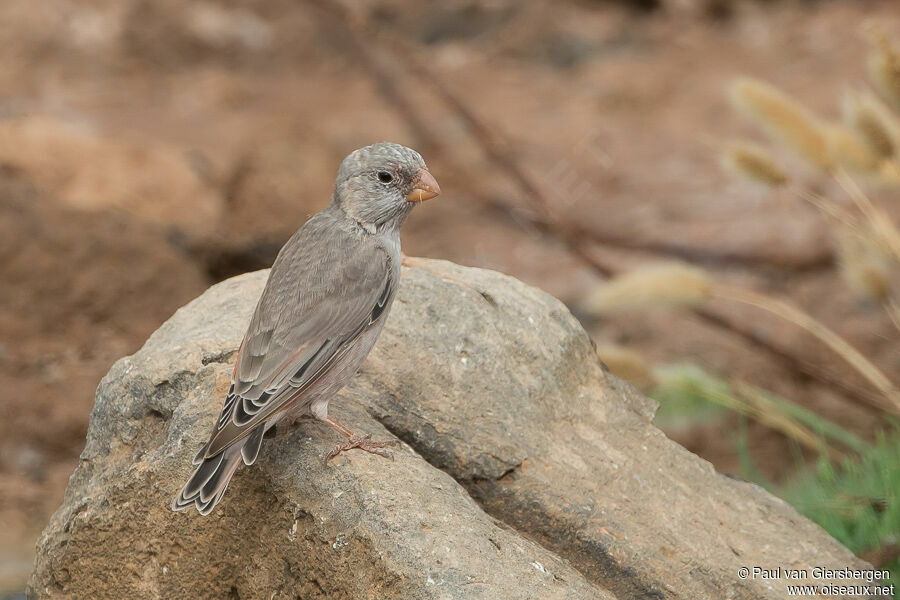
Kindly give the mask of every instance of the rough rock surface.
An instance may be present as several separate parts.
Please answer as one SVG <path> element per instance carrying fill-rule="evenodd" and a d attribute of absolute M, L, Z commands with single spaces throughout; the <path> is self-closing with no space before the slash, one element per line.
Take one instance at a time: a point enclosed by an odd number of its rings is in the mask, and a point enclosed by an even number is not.
<path fill-rule="evenodd" d="M 190 471 L 190 461 L 217 415 L 231 370 L 230 362 L 265 279 L 263 271 L 225 281 L 176 313 L 136 354 L 117 362 L 99 386 L 86 445 L 63 502 L 41 539 L 29 591 L 36 597 L 411 598 L 782 598 L 785 580 L 739 579 L 740 566 L 869 567 L 790 507 L 753 485 L 726 478 L 652 427 L 653 403 L 603 372 L 585 333 L 563 305 L 548 295 L 502 275 L 436 261 L 411 260 L 383 336 L 354 382 L 331 403 L 331 413 L 353 428 L 382 439 L 394 434 L 406 442 L 392 462 L 360 452 L 346 453 L 326 469 L 320 459 L 338 439 L 328 426 L 308 420 L 267 440 L 255 467 L 238 471 L 220 507 L 208 518 L 169 511 L 168 504 Z"/>

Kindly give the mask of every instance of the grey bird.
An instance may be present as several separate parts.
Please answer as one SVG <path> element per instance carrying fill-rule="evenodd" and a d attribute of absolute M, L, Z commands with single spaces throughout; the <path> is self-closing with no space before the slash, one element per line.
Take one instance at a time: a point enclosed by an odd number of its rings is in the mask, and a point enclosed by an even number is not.
<path fill-rule="evenodd" d="M 230 387 L 209 439 L 193 460 L 196 469 L 171 506 L 176 511 L 195 506 L 201 515 L 208 515 L 220 501 L 240 461 L 249 466 L 256 461 L 266 431 L 280 421 L 290 423 L 304 415 L 310 415 L 336 428 L 346 439 L 325 456 L 325 463 L 341 452 L 354 448 L 393 458 L 385 448 L 397 442 L 373 442 L 369 436 L 358 436 L 328 415 L 328 401 L 355 374 L 373 346 L 384 325 L 397 289 L 401 263 L 400 228 L 416 203 L 438 196 L 440 189 L 421 156 L 413 150 L 394 143 L 379 143 L 353 151 L 340 165 L 331 204 L 308 220 L 288 241 L 277 256 L 238 352 Z"/>

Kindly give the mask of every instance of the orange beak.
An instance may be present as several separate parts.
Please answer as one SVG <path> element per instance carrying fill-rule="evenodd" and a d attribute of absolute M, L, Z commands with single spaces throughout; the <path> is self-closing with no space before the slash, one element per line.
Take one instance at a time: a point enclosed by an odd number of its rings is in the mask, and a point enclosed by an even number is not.
<path fill-rule="evenodd" d="M 422 168 L 418 173 L 412 191 L 408 194 L 407 199 L 410 202 L 421 202 L 435 197 L 440 194 L 440 188 L 436 180 L 426 169 Z"/>

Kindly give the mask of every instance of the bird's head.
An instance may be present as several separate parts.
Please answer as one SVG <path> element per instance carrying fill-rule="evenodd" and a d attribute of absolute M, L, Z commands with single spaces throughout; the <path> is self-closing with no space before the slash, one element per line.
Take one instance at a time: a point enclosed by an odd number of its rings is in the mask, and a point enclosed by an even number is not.
<path fill-rule="evenodd" d="M 437 182 L 427 169 L 424 160 L 416 151 L 398 144 L 381 142 L 359 149 L 348 155 L 340 166 L 336 182 L 334 200 L 348 216 L 361 223 L 378 226 L 393 220 L 400 222 L 406 217 L 414 204 L 437 196 L 441 192 Z"/>

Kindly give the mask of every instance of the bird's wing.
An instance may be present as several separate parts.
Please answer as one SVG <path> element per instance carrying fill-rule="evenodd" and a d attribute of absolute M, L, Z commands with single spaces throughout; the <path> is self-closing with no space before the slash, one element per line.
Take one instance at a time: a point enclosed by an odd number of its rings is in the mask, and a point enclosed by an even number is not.
<path fill-rule="evenodd" d="M 301 228 L 286 245 L 277 258 L 239 351 L 231 386 L 215 429 L 204 453 L 205 457 L 213 456 L 247 436 L 261 423 L 291 402 L 299 399 L 312 383 L 338 364 L 360 334 L 381 318 L 395 290 L 396 280 L 389 255 L 383 248 L 371 243 L 363 243 L 357 235 L 314 218 Z"/>

